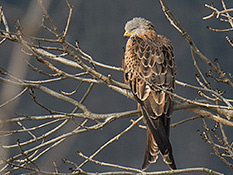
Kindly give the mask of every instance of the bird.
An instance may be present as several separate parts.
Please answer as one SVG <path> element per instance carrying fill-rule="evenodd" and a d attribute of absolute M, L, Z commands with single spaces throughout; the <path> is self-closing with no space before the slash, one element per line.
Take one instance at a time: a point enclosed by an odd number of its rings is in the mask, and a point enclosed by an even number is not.
<path fill-rule="evenodd" d="M 156 29 L 151 22 L 141 17 L 134 17 L 125 24 L 125 30 L 124 37 L 128 38 L 124 52 L 122 64 L 124 75 L 124 82 L 129 86 L 132 93 L 138 104 L 139 109 L 147 128 L 147 139 L 143 163 L 142 164 L 142 170 L 145 171 L 151 163 L 155 163 L 158 158 L 158 152 L 162 155 L 164 161 L 168 166 L 172 170 L 176 169 L 175 161 L 173 156 L 172 147 L 169 139 L 170 117 L 173 111 L 173 97 L 172 93 L 175 85 L 176 67 L 173 48 L 171 41 L 164 36 L 157 33 Z"/>

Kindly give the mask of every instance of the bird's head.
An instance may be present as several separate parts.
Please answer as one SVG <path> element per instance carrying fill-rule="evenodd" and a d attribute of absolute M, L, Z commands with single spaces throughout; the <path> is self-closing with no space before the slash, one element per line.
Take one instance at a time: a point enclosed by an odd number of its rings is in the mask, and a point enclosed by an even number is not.
<path fill-rule="evenodd" d="M 136 17 L 126 23 L 125 26 L 125 30 L 124 37 L 127 38 L 125 37 L 130 37 L 131 35 L 138 34 L 146 30 L 150 30 L 154 29 L 154 28 L 151 22 L 143 18 L 139 17 Z"/>

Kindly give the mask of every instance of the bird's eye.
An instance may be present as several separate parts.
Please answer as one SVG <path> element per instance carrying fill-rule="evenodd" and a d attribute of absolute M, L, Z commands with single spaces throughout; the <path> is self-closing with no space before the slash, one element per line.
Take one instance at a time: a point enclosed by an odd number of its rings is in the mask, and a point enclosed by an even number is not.
<path fill-rule="evenodd" d="M 137 28 L 135 27 L 130 30 L 133 31 Z"/>

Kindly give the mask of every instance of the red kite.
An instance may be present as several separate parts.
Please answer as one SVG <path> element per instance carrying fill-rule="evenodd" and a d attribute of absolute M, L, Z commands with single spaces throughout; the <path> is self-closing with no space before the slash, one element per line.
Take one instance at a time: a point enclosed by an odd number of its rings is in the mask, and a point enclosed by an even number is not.
<path fill-rule="evenodd" d="M 129 37 L 126 46 L 123 61 L 124 79 L 126 84 L 128 84 L 138 103 L 142 115 L 144 116 L 144 120 L 147 126 L 147 141 L 143 164 L 141 169 L 146 170 L 150 163 L 156 162 L 159 152 L 160 152 L 164 160 L 171 169 L 176 169 L 176 167 L 169 138 L 170 116 L 173 110 L 173 96 L 165 91 L 173 92 L 175 82 L 176 68 L 174 57 L 172 44 L 167 38 L 157 33 L 151 22 L 141 17 L 137 17 L 127 22 L 125 26 L 125 32 L 124 37 Z"/>

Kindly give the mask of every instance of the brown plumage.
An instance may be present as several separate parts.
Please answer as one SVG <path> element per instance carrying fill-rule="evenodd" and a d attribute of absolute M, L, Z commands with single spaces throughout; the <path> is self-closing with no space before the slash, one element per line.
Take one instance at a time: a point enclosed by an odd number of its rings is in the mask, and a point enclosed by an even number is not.
<path fill-rule="evenodd" d="M 131 90 L 139 104 L 140 109 L 147 127 L 147 141 L 145 154 L 142 169 L 144 170 L 152 163 L 157 161 L 159 151 L 163 157 L 163 159 L 171 169 L 176 169 L 176 167 L 172 152 L 172 148 L 169 139 L 169 134 L 170 116 L 173 110 L 173 101 L 171 95 L 159 89 L 158 86 L 168 91 L 173 92 L 176 72 L 176 68 L 174 60 L 173 48 L 171 42 L 165 37 L 157 33 L 151 22 L 142 18 L 134 18 L 125 24 L 125 32 L 124 36 L 129 38 L 127 42 L 123 60 L 123 66 L 125 83 L 130 86 Z"/>

